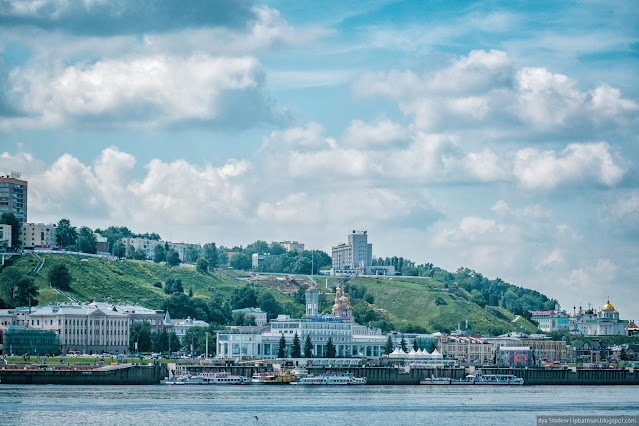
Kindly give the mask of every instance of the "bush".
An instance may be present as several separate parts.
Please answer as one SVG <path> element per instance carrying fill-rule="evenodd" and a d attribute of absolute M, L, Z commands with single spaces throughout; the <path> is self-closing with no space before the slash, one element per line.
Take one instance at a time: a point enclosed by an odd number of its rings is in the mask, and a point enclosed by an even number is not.
<path fill-rule="evenodd" d="M 373 295 L 371 294 L 367 294 L 365 297 L 365 301 L 370 304 L 374 304 L 375 299 Z"/>
<path fill-rule="evenodd" d="M 447 303 L 442 296 L 436 296 L 435 299 L 435 304 L 439 306 L 440 305 L 446 305 Z"/>
<path fill-rule="evenodd" d="M 159 281 L 155 281 L 153 284 L 154 287 L 158 288 L 162 288 L 162 283 Z"/>

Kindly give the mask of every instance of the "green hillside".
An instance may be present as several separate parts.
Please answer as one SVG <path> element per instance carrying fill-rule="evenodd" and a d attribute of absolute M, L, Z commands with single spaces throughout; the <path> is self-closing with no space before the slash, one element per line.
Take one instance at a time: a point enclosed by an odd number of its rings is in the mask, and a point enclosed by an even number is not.
<path fill-rule="evenodd" d="M 272 295 L 281 308 L 281 312 L 296 316 L 303 313 L 303 293 L 309 280 L 306 276 L 278 277 L 264 277 L 249 281 L 248 273 L 226 270 L 206 275 L 188 267 L 172 268 L 150 262 L 133 260 L 119 261 L 58 255 L 41 255 L 46 261 L 38 275 L 34 271 L 40 260 L 31 255 L 24 255 L 12 263 L 12 267 L 33 278 L 40 292 L 38 298 L 40 305 L 69 301 L 66 297 L 49 288 L 47 277 L 50 270 L 60 264 L 66 265 L 72 277 L 70 296 L 81 301 L 95 300 L 136 303 L 152 308 L 169 306 L 170 296 L 153 284 L 157 282 L 163 283 L 170 278 L 180 278 L 186 294 L 192 289 L 194 300 L 201 304 L 224 306 L 228 313 L 233 304 L 232 295 L 249 284 L 257 296 L 267 292 Z M 361 323 L 369 323 L 387 330 L 394 329 L 405 332 L 447 332 L 456 329 L 459 323 L 463 329 L 467 320 L 470 329 L 480 334 L 497 334 L 512 331 L 536 332 L 537 328 L 523 317 L 517 317 L 505 308 L 496 306 L 481 306 L 473 301 L 471 293 L 462 287 L 450 287 L 446 283 L 430 278 L 375 278 L 371 277 L 346 279 L 315 277 L 325 297 L 321 306 L 324 312 L 330 312 L 334 288 L 339 285 L 347 287 L 356 319 Z M 216 309 L 199 310 L 199 316 L 206 320 L 206 313 Z"/>

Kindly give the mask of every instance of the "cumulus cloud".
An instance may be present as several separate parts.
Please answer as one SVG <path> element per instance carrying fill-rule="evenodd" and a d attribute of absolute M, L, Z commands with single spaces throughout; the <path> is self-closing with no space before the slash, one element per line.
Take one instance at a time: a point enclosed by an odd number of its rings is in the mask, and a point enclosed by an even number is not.
<path fill-rule="evenodd" d="M 361 120 L 353 120 L 345 131 L 342 140 L 345 145 L 363 149 L 367 149 L 386 148 L 406 141 L 408 133 L 402 126 L 390 120 L 384 118 L 372 123 L 366 123 Z"/>
<path fill-rule="evenodd" d="M 558 155 L 553 151 L 541 151 L 535 148 L 527 148 L 517 151 L 515 158 L 513 172 L 516 179 L 524 187 L 530 189 L 548 189 L 553 188 L 563 182 L 573 183 L 587 181 L 593 181 L 601 185 L 610 186 L 614 185 L 620 181 L 624 174 L 624 170 L 616 163 L 609 145 L 604 142 L 587 144 L 570 144 Z"/>
<path fill-rule="evenodd" d="M 113 60 L 104 60 L 91 64 L 79 64 L 48 70 L 37 67 L 16 68 L 9 75 L 10 97 L 26 114 L 36 117 L 32 122 L 33 126 L 40 122 L 50 126 L 60 125 L 71 121 L 89 120 L 106 121 L 114 120 L 118 123 L 150 125 L 170 124 L 186 120 L 216 123 L 224 123 L 230 120 L 241 122 L 248 120 L 263 121 L 273 117 L 262 89 L 262 72 L 258 62 L 254 58 L 246 57 L 232 58 L 195 55 L 185 58 L 160 55 Z M 253 114 L 243 108 L 232 108 L 237 97 L 253 108 Z M 7 119 L 5 125 L 11 126 L 11 119 Z"/>

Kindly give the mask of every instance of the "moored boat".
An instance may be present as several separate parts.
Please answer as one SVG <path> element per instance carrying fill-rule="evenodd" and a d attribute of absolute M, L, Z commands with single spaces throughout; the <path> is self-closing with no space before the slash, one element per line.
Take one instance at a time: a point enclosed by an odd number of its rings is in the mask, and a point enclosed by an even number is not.
<path fill-rule="evenodd" d="M 450 384 L 455 385 L 524 385 L 524 379 L 512 375 L 500 374 L 483 375 L 478 373 L 476 374 L 470 374 L 463 379 L 451 380 Z"/>
<path fill-rule="evenodd" d="M 429 378 L 422 378 L 422 380 L 420 380 L 420 385 L 450 385 L 451 383 L 451 378 L 443 377 L 435 377 L 431 375 L 431 377 Z"/>
<path fill-rule="evenodd" d="M 224 372 L 218 372 L 216 373 L 201 373 L 196 375 L 184 374 L 176 376 L 171 379 L 162 380 L 160 384 L 173 385 L 206 385 L 229 384 L 251 384 L 251 379 L 247 377 L 231 375 Z"/>
<path fill-rule="evenodd" d="M 328 373 L 317 375 L 310 375 L 305 377 L 301 377 L 297 380 L 290 383 L 294 385 L 365 385 L 367 380 L 365 377 L 355 377 L 351 374 L 343 373 L 336 373 L 326 372 Z"/>

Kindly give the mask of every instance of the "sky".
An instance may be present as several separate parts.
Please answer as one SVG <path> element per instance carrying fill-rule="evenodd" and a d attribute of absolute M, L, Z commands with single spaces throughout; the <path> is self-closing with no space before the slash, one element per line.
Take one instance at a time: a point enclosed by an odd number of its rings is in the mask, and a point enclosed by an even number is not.
<path fill-rule="evenodd" d="M 155 232 L 172 241 L 244 245 L 259 239 L 269 241 L 297 240 L 327 253 L 353 230 L 367 230 L 375 256 L 399 256 L 454 271 L 461 266 L 559 299 L 563 309 L 604 305 L 608 296 L 624 318 L 639 320 L 639 32 L 639 2 L 620 1 L 350 1 L 96 0 L 0 0 L 0 172 L 20 171 L 29 182 L 29 221 L 53 223 L 64 217 L 79 227 L 127 226 L 135 232 Z"/>

